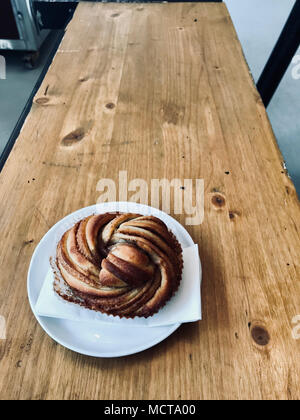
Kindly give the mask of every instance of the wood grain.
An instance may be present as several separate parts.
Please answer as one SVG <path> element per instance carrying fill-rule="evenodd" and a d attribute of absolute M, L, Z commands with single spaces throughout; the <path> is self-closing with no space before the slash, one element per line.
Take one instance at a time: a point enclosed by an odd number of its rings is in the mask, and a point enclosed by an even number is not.
<path fill-rule="evenodd" d="M 299 241 L 299 204 L 294 187 L 287 174 L 262 102 L 254 85 L 225 4 L 212 3 L 130 4 L 106 4 L 80 3 L 52 64 L 36 96 L 30 113 L 0 177 L 1 231 L 0 315 L 6 318 L 7 340 L 0 340 L 0 399 L 298 399 L 300 395 L 300 341 L 292 338 L 292 319 L 300 313 Z M 118 359 L 101 360 L 78 355 L 58 345 L 47 336 L 36 322 L 27 301 L 26 274 L 35 246 L 51 226 L 70 212 L 96 202 L 98 198 L 97 183 L 101 178 L 111 178 L 117 182 L 120 169 L 128 171 L 128 179 L 143 178 L 149 183 L 153 178 L 205 179 L 205 218 L 202 226 L 186 226 L 199 247 L 203 268 L 203 321 L 183 326 L 164 342 L 140 354 Z M 186 215 L 174 216 L 184 225 Z"/>

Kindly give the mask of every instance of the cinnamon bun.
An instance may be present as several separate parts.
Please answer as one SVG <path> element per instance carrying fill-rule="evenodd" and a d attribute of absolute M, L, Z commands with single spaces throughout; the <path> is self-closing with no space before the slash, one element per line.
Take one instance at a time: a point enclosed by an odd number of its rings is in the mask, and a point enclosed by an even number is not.
<path fill-rule="evenodd" d="M 70 293 L 63 292 L 57 281 L 54 290 L 64 298 L 93 310 L 116 316 L 131 318 L 136 317 L 149 317 L 159 311 L 178 289 L 181 280 L 183 264 L 181 246 L 174 235 L 161 220 L 153 216 L 143 216 L 138 214 L 124 213 L 107 213 L 98 215 L 92 215 L 78 222 L 62 236 L 57 246 L 56 264 L 60 277 Z"/>

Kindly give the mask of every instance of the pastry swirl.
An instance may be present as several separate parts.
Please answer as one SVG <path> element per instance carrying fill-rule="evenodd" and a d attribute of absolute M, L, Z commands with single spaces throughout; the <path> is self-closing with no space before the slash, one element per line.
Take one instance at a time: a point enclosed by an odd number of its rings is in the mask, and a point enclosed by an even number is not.
<path fill-rule="evenodd" d="M 72 292 L 73 298 L 68 299 L 91 309 L 116 316 L 131 318 L 136 317 L 149 317 L 155 313 L 170 299 L 177 289 L 181 280 L 183 264 L 181 246 L 175 237 L 161 220 L 153 216 L 145 216 L 129 213 L 106 213 L 101 215 L 93 215 L 86 218 L 77 223 L 63 235 L 57 246 L 56 264 L 61 276 Z M 62 295 L 56 286 L 55 291 Z"/>

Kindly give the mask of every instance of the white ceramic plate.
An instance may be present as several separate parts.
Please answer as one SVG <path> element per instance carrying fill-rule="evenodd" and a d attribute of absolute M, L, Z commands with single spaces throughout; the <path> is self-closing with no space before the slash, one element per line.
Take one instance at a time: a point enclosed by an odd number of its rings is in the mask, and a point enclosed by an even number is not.
<path fill-rule="evenodd" d="M 29 301 L 33 312 L 37 320 L 46 333 L 58 343 L 69 349 L 82 354 L 97 357 L 118 357 L 133 354 L 149 348 L 164 340 L 182 324 L 176 324 L 159 327 L 144 327 L 124 328 L 124 325 L 111 325 L 103 323 L 92 324 L 66 320 L 57 318 L 43 317 L 36 314 L 35 307 L 42 285 L 49 269 L 49 258 L 53 253 L 53 249 L 56 245 L 62 230 L 65 226 L 69 226 L 82 218 L 94 213 L 104 213 L 109 211 L 132 212 L 137 212 L 141 214 L 153 214 L 162 219 L 175 234 L 180 242 L 183 248 L 195 245 L 192 238 L 184 228 L 174 219 L 165 213 L 147 206 L 135 203 L 103 203 L 81 209 L 65 217 L 49 230 L 37 246 L 32 257 L 28 274 L 27 285 Z"/>

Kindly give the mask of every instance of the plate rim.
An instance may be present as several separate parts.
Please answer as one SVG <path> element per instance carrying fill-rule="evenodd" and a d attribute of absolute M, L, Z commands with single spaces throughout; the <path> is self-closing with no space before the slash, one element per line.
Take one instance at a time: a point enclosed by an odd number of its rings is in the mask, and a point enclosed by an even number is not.
<path fill-rule="evenodd" d="M 138 353 L 153 347 L 163 341 L 176 331 L 182 324 L 180 322 L 162 327 L 169 328 L 153 340 L 146 344 L 141 345 L 131 349 L 122 351 L 106 353 L 89 351 L 77 347 L 63 341 L 65 340 L 56 337 L 49 329 L 46 322 L 44 319 L 50 318 L 45 316 L 40 316 L 36 313 L 31 294 L 31 277 L 36 255 L 37 255 L 41 246 L 57 227 L 57 225 L 62 223 L 64 220 L 73 216 L 78 212 L 84 210 L 95 209 L 102 204 L 109 205 L 129 204 L 146 207 L 165 214 L 169 217 L 186 232 L 191 243 L 195 244 L 191 236 L 188 232 L 178 221 L 168 214 L 159 209 L 139 203 L 129 202 L 108 202 L 106 203 L 101 203 L 88 206 L 78 209 L 71 213 L 70 213 L 59 220 L 46 232 L 37 245 L 31 257 L 27 277 L 27 293 L 30 306 L 35 317 L 41 327 L 49 337 L 62 346 L 74 352 L 87 356 L 101 358 L 110 358 L 123 357 Z M 199 255 L 200 271 L 200 276 L 202 279 L 202 270 L 201 261 Z M 63 319 L 62 322 L 75 322 L 73 321 Z M 155 327 L 150 327 L 154 329 Z"/>

